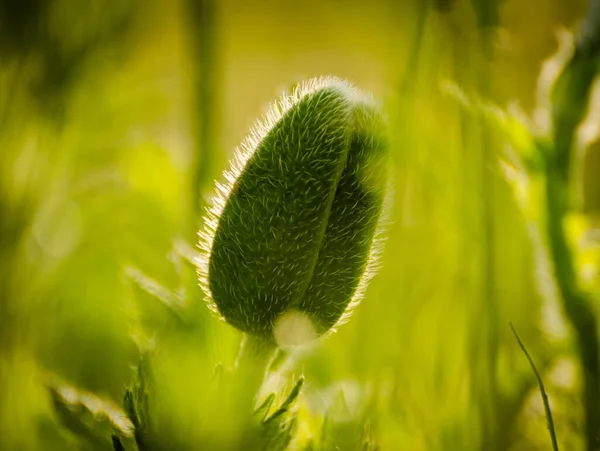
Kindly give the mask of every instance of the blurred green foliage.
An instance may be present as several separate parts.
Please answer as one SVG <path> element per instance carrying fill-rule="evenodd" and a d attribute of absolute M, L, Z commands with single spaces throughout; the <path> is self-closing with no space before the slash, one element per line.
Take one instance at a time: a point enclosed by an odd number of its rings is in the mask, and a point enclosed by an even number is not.
<path fill-rule="evenodd" d="M 571 295 L 584 298 L 586 325 L 598 318 L 599 117 L 597 37 L 591 13 L 573 60 L 563 27 L 577 36 L 589 4 L 584 1 L 381 1 L 301 0 L 295 2 L 224 0 L 137 1 L 0 0 L 0 450 L 126 449 L 471 450 L 551 449 L 535 375 L 507 326 L 510 320 L 518 331 L 543 378 L 550 401 L 561 450 L 592 449 L 590 417 L 590 375 L 582 370 L 582 331 L 565 305 Z M 351 320 L 335 334 L 308 347 L 281 351 L 273 358 L 247 346 L 240 351 L 241 334 L 213 316 L 205 306 L 195 271 L 197 232 L 214 184 L 250 125 L 272 99 L 301 79 L 328 74 L 346 78 L 383 101 L 390 124 L 394 194 L 381 268 Z M 560 240 L 552 242 L 545 220 L 553 217 Z M 565 261 L 576 291 L 564 292 Z M 266 365 L 270 367 L 257 400 L 253 399 Z M 547 208 L 548 199 L 561 199 L 555 210 Z M 555 186 L 554 196 L 545 197 L 546 186 Z"/>

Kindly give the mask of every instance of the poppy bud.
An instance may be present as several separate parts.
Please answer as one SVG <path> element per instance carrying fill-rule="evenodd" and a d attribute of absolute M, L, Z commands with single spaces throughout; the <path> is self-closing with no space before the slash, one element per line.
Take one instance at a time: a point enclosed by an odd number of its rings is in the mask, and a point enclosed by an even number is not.
<path fill-rule="evenodd" d="M 218 193 L 205 221 L 205 228 L 200 234 L 200 248 L 205 252 L 198 268 L 201 283 L 210 306 L 226 321 L 240 330 L 278 344 L 298 344 L 325 333 L 348 317 L 353 307 L 357 304 L 372 273 L 376 250 L 375 242 L 385 195 L 387 167 L 385 159 L 387 148 L 381 114 L 371 97 L 341 79 L 326 77 L 310 80 L 298 86 L 292 94 L 279 100 L 238 149 L 230 170 L 225 172 L 226 185 L 217 184 Z"/>

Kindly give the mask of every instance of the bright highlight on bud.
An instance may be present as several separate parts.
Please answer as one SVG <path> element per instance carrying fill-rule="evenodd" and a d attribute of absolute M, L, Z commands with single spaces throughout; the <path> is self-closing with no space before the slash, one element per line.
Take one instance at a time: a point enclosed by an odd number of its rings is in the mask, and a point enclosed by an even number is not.
<path fill-rule="evenodd" d="M 363 294 L 367 282 L 373 273 L 387 177 L 387 146 L 381 114 L 371 97 L 341 79 L 325 77 L 309 80 L 278 101 L 252 131 L 237 151 L 230 170 L 225 172 L 226 185 L 217 184 L 218 193 L 205 221 L 205 228 L 200 234 L 200 247 L 204 253 L 198 269 L 200 280 L 211 309 L 238 329 L 274 342 L 297 344 L 329 331 L 346 319 Z"/>
<path fill-rule="evenodd" d="M 273 331 L 274 338 L 278 346 L 283 347 L 298 345 L 309 342 L 318 336 L 311 321 L 305 314 L 296 310 L 289 310 L 278 317 L 275 321 Z"/>

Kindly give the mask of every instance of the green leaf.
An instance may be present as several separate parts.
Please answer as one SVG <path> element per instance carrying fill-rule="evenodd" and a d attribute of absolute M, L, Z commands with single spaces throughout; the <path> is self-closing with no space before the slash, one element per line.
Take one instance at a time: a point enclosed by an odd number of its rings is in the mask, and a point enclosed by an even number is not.
<path fill-rule="evenodd" d="M 138 364 L 137 371 L 132 385 L 126 389 L 123 401 L 123 405 L 135 428 L 135 440 L 140 451 L 146 451 L 148 448 L 148 444 L 151 440 L 148 428 L 149 416 L 148 381 L 150 374 L 150 361 L 151 355 L 149 351 L 142 355 Z"/>
<path fill-rule="evenodd" d="M 47 385 L 56 410 L 63 424 L 90 448 L 94 450 L 114 450 L 115 437 L 125 451 L 138 451 L 134 437 L 134 425 L 123 410 L 107 400 L 58 380 L 53 380 Z"/>
<path fill-rule="evenodd" d="M 139 269 L 133 266 L 129 266 L 125 268 L 125 272 L 130 279 L 134 282 L 136 286 L 166 307 L 171 314 L 176 318 L 178 322 L 185 323 L 186 319 L 184 309 L 184 299 L 164 287 L 156 281 L 145 274 Z"/>
<path fill-rule="evenodd" d="M 261 418 L 261 421 L 265 422 L 267 420 L 267 416 L 270 410 L 275 399 L 275 393 L 270 393 L 260 406 L 256 409 L 254 413 L 256 416 Z"/>
<path fill-rule="evenodd" d="M 292 389 L 287 397 L 277 410 L 267 419 L 266 418 L 265 423 L 271 422 L 282 415 L 289 411 L 289 410 L 299 396 L 301 390 L 304 383 L 304 377 L 300 377 Z"/>

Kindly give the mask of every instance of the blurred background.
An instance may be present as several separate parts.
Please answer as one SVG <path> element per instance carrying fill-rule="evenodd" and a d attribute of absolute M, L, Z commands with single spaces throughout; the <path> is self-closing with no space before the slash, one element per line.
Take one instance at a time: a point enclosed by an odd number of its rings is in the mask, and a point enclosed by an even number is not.
<path fill-rule="evenodd" d="M 514 324 L 546 381 L 561 447 L 583 450 L 580 386 L 571 331 L 562 315 L 549 264 L 500 171 L 496 156 L 504 141 L 476 117 L 469 116 L 444 87 L 450 81 L 467 94 L 532 115 L 539 106 L 542 64 L 558 50 L 560 30 L 576 33 L 586 12 L 587 1 L 349 0 L 248 1 L 238 0 L 90 0 L 0 0 L 0 450 L 112 449 L 110 443 L 81 443 L 57 412 L 48 380 L 57 380 L 118 407 L 144 349 L 155 348 L 154 430 L 163 449 L 206 449 L 207 434 L 236 434 L 232 425 L 219 420 L 218 401 L 210 397 L 208 382 L 217 364 L 233 365 L 242 334 L 216 319 L 205 306 L 192 264 L 197 231 L 214 185 L 249 128 L 275 98 L 303 79 L 320 75 L 339 76 L 374 94 L 384 104 L 390 123 L 394 198 L 380 270 L 348 325 L 298 355 L 293 375 L 305 374 L 307 383 L 298 401 L 296 433 L 290 449 L 305 449 L 323 427 L 323 417 L 332 418 L 332 449 L 358 449 L 366 441 L 381 450 L 550 450 L 543 410 L 535 378 L 507 323 Z M 592 221 L 600 210 L 600 144 L 586 148 L 577 211 Z M 343 399 L 337 415 L 325 415 Z"/>

